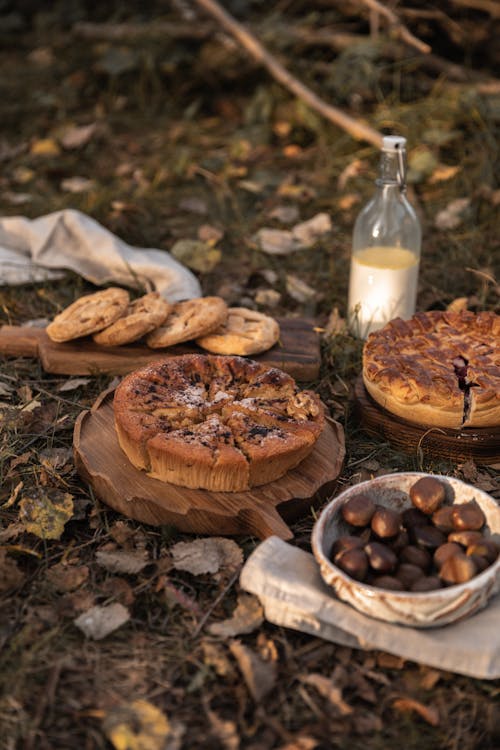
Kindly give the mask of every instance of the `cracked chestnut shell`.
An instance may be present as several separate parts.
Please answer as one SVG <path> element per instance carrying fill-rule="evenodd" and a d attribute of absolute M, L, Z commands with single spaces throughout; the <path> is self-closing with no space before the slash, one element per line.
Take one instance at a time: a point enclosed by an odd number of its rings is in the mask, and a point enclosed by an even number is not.
<path fill-rule="evenodd" d="M 428 515 L 433 513 L 443 504 L 445 497 L 445 487 L 442 482 L 430 476 L 420 478 L 411 488 L 409 492 L 411 500 L 415 507 Z"/>

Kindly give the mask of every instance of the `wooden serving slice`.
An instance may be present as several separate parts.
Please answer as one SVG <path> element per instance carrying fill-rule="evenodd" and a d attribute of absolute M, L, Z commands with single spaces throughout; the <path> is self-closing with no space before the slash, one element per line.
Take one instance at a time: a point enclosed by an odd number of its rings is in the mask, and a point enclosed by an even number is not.
<path fill-rule="evenodd" d="M 100 395 L 91 409 L 80 413 L 75 425 L 73 446 L 76 466 L 81 477 L 89 484 L 100 499 L 115 510 L 141 522 L 154 525 L 169 524 L 184 532 L 203 534 L 225 535 L 252 534 L 262 539 L 272 535 L 289 540 L 293 534 L 287 523 L 310 512 L 311 508 L 326 499 L 332 492 L 343 465 L 345 454 L 344 434 L 341 425 L 332 420 L 327 423 L 312 453 L 296 468 L 277 481 L 243 492 L 216 492 L 190 489 L 162 482 L 135 468 L 120 448 L 115 432 L 112 400 L 113 388 Z"/>
<path fill-rule="evenodd" d="M 45 372 L 68 375 L 125 374 L 152 361 L 192 352 L 207 353 L 192 343 L 178 345 L 163 349 L 151 349 L 142 342 L 121 346 L 110 347 L 100 346 L 89 337 L 63 343 L 52 342 L 43 328 L 5 326 L 0 327 L 0 355 L 38 357 Z M 299 381 L 312 381 L 319 375 L 320 361 L 319 337 L 311 320 L 296 318 L 278 318 L 281 333 L 279 342 L 269 350 L 251 358 L 283 370 Z"/>
<path fill-rule="evenodd" d="M 412 423 L 390 413 L 373 400 L 365 388 L 361 374 L 355 383 L 356 410 L 362 426 L 371 434 L 383 437 L 394 447 L 405 453 L 414 454 L 418 451 L 429 457 L 436 457 L 451 461 L 464 461 L 471 458 L 478 464 L 490 464 L 500 461 L 500 428 L 485 428 L 469 427 L 459 430 Z"/>

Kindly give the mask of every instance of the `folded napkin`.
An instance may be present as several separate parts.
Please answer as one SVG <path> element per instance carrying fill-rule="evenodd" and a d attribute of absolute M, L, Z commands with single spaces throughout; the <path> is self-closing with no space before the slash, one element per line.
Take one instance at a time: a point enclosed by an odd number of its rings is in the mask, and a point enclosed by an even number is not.
<path fill-rule="evenodd" d="M 143 287 L 149 291 L 155 290 L 170 301 L 174 301 L 201 296 L 200 286 L 195 276 L 166 251 L 133 247 L 124 242 L 89 216 L 77 210 L 65 209 L 32 220 L 21 216 L 0 218 L 0 285 L 15 285 L 61 277 L 61 269 L 72 270 L 94 284 L 112 283 L 133 288 Z"/>
<path fill-rule="evenodd" d="M 332 589 L 324 583 L 314 556 L 273 536 L 261 543 L 245 563 L 240 576 L 242 589 L 257 596 L 263 606 L 266 619 L 274 624 L 302 631 L 339 644 L 366 650 L 382 650 L 400 657 L 448 671 L 483 679 L 496 679 L 500 677 L 500 594 L 493 598 L 485 609 L 462 621 L 438 628 L 420 629 L 386 623 L 363 614 L 337 599 Z"/>

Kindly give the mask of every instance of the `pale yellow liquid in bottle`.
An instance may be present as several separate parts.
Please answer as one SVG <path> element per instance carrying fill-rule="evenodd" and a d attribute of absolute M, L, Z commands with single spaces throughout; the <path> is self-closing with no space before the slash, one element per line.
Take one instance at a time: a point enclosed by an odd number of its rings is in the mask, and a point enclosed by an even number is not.
<path fill-rule="evenodd" d="M 356 335 L 366 337 L 369 333 L 382 327 L 390 320 L 396 317 L 407 319 L 414 315 L 417 289 L 419 259 L 416 254 L 405 248 L 376 246 L 354 251 L 351 262 L 348 309 L 351 328 Z"/>

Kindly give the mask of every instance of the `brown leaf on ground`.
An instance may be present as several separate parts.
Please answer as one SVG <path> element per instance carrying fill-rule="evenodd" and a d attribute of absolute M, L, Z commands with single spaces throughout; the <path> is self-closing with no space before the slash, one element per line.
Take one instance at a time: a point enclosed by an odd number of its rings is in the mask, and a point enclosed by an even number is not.
<path fill-rule="evenodd" d="M 54 565 L 47 570 L 46 576 L 49 581 L 58 591 L 65 592 L 73 591 L 81 586 L 82 583 L 88 579 L 89 573 L 89 568 L 85 565 L 68 565 L 61 562 Z"/>
<path fill-rule="evenodd" d="M 113 576 L 106 579 L 102 584 L 99 590 L 103 595 L 117 601 L 127 607 L 131 606 L 135 600 L 135 596 L 132 588 L 126 580 L 119 577 Z"/>
<path fill-rule="evenodd" d="M 396 711 L 405 713 L 410 712 L 416 712 L 425 721 L 432 726 L 438 726 L 440 722 L 440 718 L 438 710 L 435 707 L 427 706 L 416 700 L 411 698 L 399 698 L 392 703 Z"/>
<path fill-rule="evenodd" d="M 138 551 L 120 550 L 109 551 L 101 550 L 96 552 L 96 561 L 100 566 L 113 573 L 137 574 L 150 563 L 147 553 Z"/>
<path fill-rule="evenodd" d="M 239 641 L 233 641 L 230 645 L 230 650 L 236 660 L 249 691 L 256 702 L 260 702 L 274 687 L 276 683 L 276 664 L 264 661 L 254 652 Z"/>
<path fill-rule="evenodd" d="M 243 560 L 243 551 L 233 540 L 220 537 L 199 538 L 191 542 L 179 542 L 169 549 L 172 555 L 174 568 L 188 572 L 194 575 L 212 574 L 215 580 L 229 577 L 241 567 Z"/>
<path fill-rule="evenodd" d="M 20 481 L 11 492 L 9 497 L 7 501 L 0 506 L 4 510 L 8 508 L 13 506 L 16 502 L 20 492 L 24 485 L 22 480 Z"/>
<path fill-rule="evenodd" d="M 0 594 L 15 590 L 23 585 L 25 581 L 25 575 L 18 567 L 15 561 L 7 555 L 7 551 L 0 548 Z"/>
<path fill-rule="evenodd" d="M 38 491 L 34 490 L 31 495 L 23 496 L 20 502 L 19 519 L 24 526 L 27 532 L 32 533 L 42 539 L 60 539 L 66 523 L 73 517 L 73 495 L 55 490 L 50 492 Z"/>
<path fill-rule="evenodd" d="M 208 630 L 211 634 L 226 637 L 232 637 L 243 634 L 251 633 L 261 625 L 264 620 L 263 611 L 262 607 L 257 597 L 246 594 L 241 594 L 238 598 L 238 603 L 231 617 L 223 621 L 210 624 Z"/>
<path fill-rule="evenodd" d="M 226 655 L 224 647 L 222 645 L 208 641 L 204 641 L 202 644 L 203 656 L 204 663 L 208 666 L 213 668 L 217 675 L 223 677 L 234 677 L 236 672 L 234 667 Z"/>
<path fill-rule="evenodd" d="M 442 677 L 443 673 L 438 670 L 430 668 L 424 668 L 423 674 L 419 684 L 420 684 L 420 687 L 426 690 L 432 690 Z"/>
<path fill-rule="evenodd" d="M 207 707 L 205 707 L 213 735 L 217 738 L 221 748 L 225 750 L 237 750 L 240 746 L 240 739 L 236 722 L 222 719 L 218 714 Z"/>
<path fill-rule="evenodd" d="M 124 606 L 118 603 L 114 603 L 106 606 L 95 606 L 85 612 L 74 620 L 74 624 L 83 632 L 85 636 L 94 640 L 101 640 L 127 622 L 130 618 L 130 613 Z"/>
<path fill-rule="evenodd" d="M 102 724 L 104 733 L 116 750 L 165 750 L 167 742 L 172 731 L 170 723 L 165 715 L 157 708 L 146 700 L 139 699 L 131 702 L 121 704 L 113 708 L 105 714 Z"/>
<path fill-rule="evenodd" d="M 343 699 L 341 689 L 329 678 L 317 673 L 312 673 L 307 675 L 300 675 L 299 679 L 302 684 L 314 687 L 341 715 L 345 716 L 351 714 L 354 710 Z"/>
<path fill-rule="evenodd" d="M 391 669 L 395 669 L 402 670 L 405 664 L 405 659 L 396 655 L 391 654 L 384 652 L 378 652 L 377 655 L 377 664 L 380 668 Z"/>
<path fill-rule="evenodd" d="M 290 742 L 288 742 L 284 745 L 279 746 L 278 750 L 314 750 L 319 744 L 318 740 L 310 736 L 300 736 Z"/>

